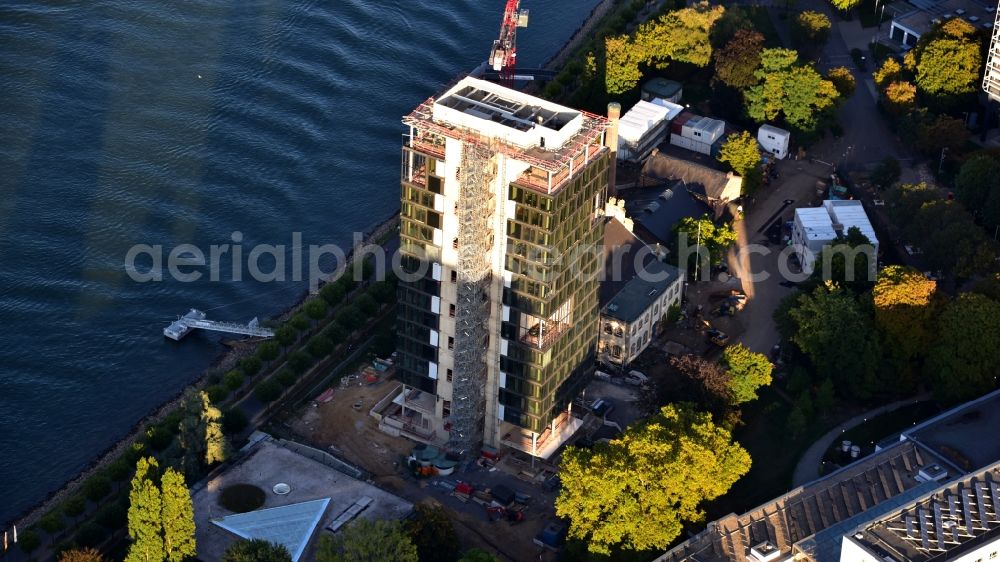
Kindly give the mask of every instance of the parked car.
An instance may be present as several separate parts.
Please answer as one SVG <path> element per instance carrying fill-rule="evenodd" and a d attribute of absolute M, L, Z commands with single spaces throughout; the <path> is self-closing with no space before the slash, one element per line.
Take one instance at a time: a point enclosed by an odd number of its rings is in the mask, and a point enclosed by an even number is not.
<path fill-rule="evenodd" d="M 631 370 L 625 377 L 625 382 L 637 386 L 641 386 L 647 384 L 649 380 L 647 376 L 643 373 L 639 371 L 635 370 Z"/>
<path fill-rule="evenodd" d="M 603 371 L 597 370 L 594 374 L 594 378 L 604 381 L 609 382 L 612 380 L 612 376 L 610 374 Z"/>
<path fill-rule="evenodd" d="M 708 337 L 710 342 L 718 346 L 722 347 L 726 346 L 729 340 L 729 336 L 726 333 L 716 329 L 711 329 L 705 332 Z"/>
<path fill-rule="evenodd" d="M 609 399 L 603 398 L 601 399 L 597 399 L 591 406 L 591 410 L 596 416 L 603 417 L 614 408 L 614 403 Z"/>

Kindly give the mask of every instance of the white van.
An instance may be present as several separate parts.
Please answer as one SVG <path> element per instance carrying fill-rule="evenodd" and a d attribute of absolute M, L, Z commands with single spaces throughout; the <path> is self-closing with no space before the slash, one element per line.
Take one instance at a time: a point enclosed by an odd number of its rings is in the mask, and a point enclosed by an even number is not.
<path fill-rule="evenodd" d="M 625 378 L 626 383 L 635 385 L 640 386 L 647 384 L 649 380 L 647 376 L 643 373 L 639 371 L 635 370 L 631 370 Z"/>

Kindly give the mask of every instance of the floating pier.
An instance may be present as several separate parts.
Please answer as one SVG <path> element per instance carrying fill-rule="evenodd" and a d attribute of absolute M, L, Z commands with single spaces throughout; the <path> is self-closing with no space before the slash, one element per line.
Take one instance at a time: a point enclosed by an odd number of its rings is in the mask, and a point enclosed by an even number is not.
<path fill-rule="evenodd" d="M 196 309 L 191 309 L 188 313 L 180 317 L 163 330 L 164 336 L 175 341 L 179 341 L 195 329 L 247 335 L 265 338 L 270 338 L 275 335 L 272 330 L 260 326 L 256 317 L 246 324 L 208 320 L 205 313 Z"/>

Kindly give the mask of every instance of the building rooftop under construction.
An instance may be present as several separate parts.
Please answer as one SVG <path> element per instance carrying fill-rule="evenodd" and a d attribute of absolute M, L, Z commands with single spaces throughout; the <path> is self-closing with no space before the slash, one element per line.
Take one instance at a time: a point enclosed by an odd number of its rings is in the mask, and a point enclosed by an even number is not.
<path fill-rule="evenodd" d="M 532 166 L 516 183 L 550 194 L 558 190 L 573 175 L 573 171 L 581 169 L 600 151 L 602 135 L 609 125 L 606 118 L 566 107 L 477 78 L 465 77 L 436 97 L 428 98 L 403 120 L 411 129 L 413 146 L 443 157 L 444 144 L 440 137 L 490 144 L 495 150 Z"/>

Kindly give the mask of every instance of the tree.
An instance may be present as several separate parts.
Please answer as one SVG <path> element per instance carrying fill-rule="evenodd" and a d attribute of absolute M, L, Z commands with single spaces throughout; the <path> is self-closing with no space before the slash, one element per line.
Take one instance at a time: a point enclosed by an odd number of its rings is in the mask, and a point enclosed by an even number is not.
<path fill-rule="evenodd" d="M 827 16 L 819 12 L 807 10 L 799 13 L 791 21 L 791 33 L 792 41 L 800 51 L 804 50 L 811 53 L 817 53 L 828 40 L 832 28 L 832 24 Z"/>
<path fill-rule="evenodd" d="M 102 473 L 93 476 L 84 482 L 83 489 L 84 496 L 90 501 L 97 502 L 106 496 L 111 492 L 111 483 L 109 477 Z"/>
<path fill-rule="evenodd" d="M 104 558 L 99 551 L 93 548 L 79 548 L 77 549 L 71 549 L 63 551 L 58 558 L 58 562 L 104 562 Z"/>
<path fill-rule="evenodd" d="M 318 335 L 311 338 L 308 342 L 306 347 L 309 353 L 314 357 L 318 359 L 326 356 L 332 352 L 334 348 L 333 342 L 328 338 L 322 335 Z"/>
<path fill-rule="evenodd" d="M 690 7 L 668 12 L 656 20 L 642 24 L 630 35 L 606 37 L 605 42 L 606 61 L 605 68 L 605 87 L 608 94 L 619 94 L 633 89 L 642 77 L 640 65 L 650 65 L 662 69 L 671 61 L 685 62 L 704 67 L 709 63 L 712 51 L 709 35 L 712 26 L 723 14 L 724 8 L 720 6 L 711 6 L 703 2 Z"/>
<path fill-rule="evenodd" d="M 883 64 L 874 74 L 874 80 L 879 89 L 883 89 L 893 82 L 897 81 L 901 78 L 903 69 L 895 58 L 890 57 L 885 60 Z"/>
<path fill-rule="evenodd" d="M 809 421 L 806 413 L 802 406 L 797 402 L 789 412 L 786 422 L 787 429 L 790 435 L 795 438 L 799 437 L 804 433 L 808 426 Z"/>
<path fill-rule="evenodd" d="M 905 228 L 906 239 L 918 244 L 923 252 L 922 259 L 929 269 L 963 277 L 969 277 L 991 271 L 994 266 L 994 252 L 982 229 L 975 224 L 972 217 L 958 202 L 934 199 L 925 203 L 918 209 Z"/>
<path fill-rule="evenodd" d="M 63 512 L 69 517 L 75 519 L 84 513 L 86 509 L 86 499 L 80 495 L 75 495 L 64 501 L 62 508 Z"/>
<path fill-rule="evenodd" d="M 976 293 L 964 293 L 947 305 L 939 318 L 936 341 L 929 353 L 927 361 L 927 375 L 933 382 L 935 395 L 946 402 L 961 402 L 981 395 L 996 388 L 996 366 L 1000 360 L 1000 303 Z"/>
<path fill-rule="evenodd" d="M 19 535 L 18 545 L 23 552 L 29 555 L 41 545 L 41 540 L 37 532 L 32 529 L 28 529 Z"/>
<path fill-rule="evenodd" d="M 223 461 L 228 458 L 230 446 L 221 428 L 222 415 L 220 410 L 212 404 L 207 393 L 189 389 L 185 394 L 182 402 L 185 415 L 181 424 L 179 437 L 184 453 L 182 464 L 185 474 L 193 476 L 199 473 L 203 465 L 210 465 Z"/>
<path fill-rule="evenodd" d="M 248 423 L 247 417 L 243 410 L 238 407 L 227 409 L 223 414 L 222 421 L 222 427 L 224 432 L 231 435 L 238 433 L 244 429 Z"/>
<path fill-rule="evenodd" d="M 385 520 L 375 520 L 360 518 L 345 527 L 336 536 L 323 535 L 320 540 L 316 555 L 316 562 L 365 562 L 381 560 L 391 560 L 399 562 L 419 562 L 417 548 L 398 522 Z"/>
<path fill-rule="evenodd" d="M 222 557 L 221 562 L 291 562 L 291 556 L 285 546 L 260 539 L 237 541 L 228 547 Z"/>
<path fill-rule="evenodd" d="M 160 484 L 162 488 L 163 502 L 163 548 L 167 555 L 166 559 L 170 562 L 180 562 L 195 556 L 194 525 L 194 508 L 191 503 L 191 495 L 184 483 L 184 477 L 174 469 L 168 468 L 163 474 Z"/>
<path fill-rule="evenodd" d="M 248 357 L 244 357 L 240 362 L 240 369 L 247 375 L 251 377 L 259 372 L 262 367 L 262 361 L 253 355 Z"/>
<path fill-rule="evenodd" d="M 289 325 L 284 325 L 275 330 L 275 338 L 281 346 L 286 347 L 295 342 L 298 337 L 298 331 L 293 327 Z"/>
<path fill-rule="evenodd" d="M 890 187 L 899 180 L 901 173 L 901 167 L 899 161 L 895 158 L 891 156 L 886 156 L 879 164 L 870 176 L 871 181 L 880 189 L 886 189 Z"/>
<path fill-rule="evenodd" d="M 832 281 L 859 294 L 869 290 L 876 280 L 877 258 L 874 247 L 869 239 L 855 225 L 848 229 L 846 236 L 839 236 L 833 244 L 825 246 L 817 260 L 812 280 L 817 283 L 824 281 Z"/>
<path fill-rule="evenodd" d="M 664 406 L 658 414 L 630 427 L 618 438 L 590 449 L 568 447 L 563 454 L 560 466 L 562 488 L 555 505 L 557 515 L 570 519 L 569 537 L 588 541 L 591 552 L 607 554 L 614 545 L 637 551 L 664 548 L 681 533 L 684 523 L 702 521 L 705 515 L 699 504 L 723 495 L 750 468 L 750 458 L 748 453 L 732 440 L 729 432 L 713 424 L 710 414 L 695 411 L 690 404 Z"/>
<path fill-rule="evenodd" d="M 926 155 L 933 157 L 939 157 L 945 148 L 954 153 L 959 152 L 968 140 L 970 135 L 963 120 L 945 115 L 939 115 L 935 119 L 922 122 L 918 129 L 918 140 L 917 147 Z"/>
<path fill-rule="evenodd" d="M 742 344 L 730 345 L 724 350 L 722 360 L 729 372 L 732 404 L 737 405 L 757 399 L 757 391 L 760 387 L 769 385 L 771 381 L 772 364 L 764 354 L 752 352 Z"/>
<path fill-rule="evenodd" d="M 274 341 L 265 341 L 258 348 L 256 354 L 260 360 L 268 362 L 272 361 L 278 358 L 280 354 L 280 347 L 278 343 Z"/>
<path fill-rule="evenodd" d="M 751 170 L 757 167 L 761 159 L 760 152 L 756 138 L 748 131 L 729 135 L 720 150 L 718 160 L 728 164 L 737 175 L 744 176 Z"/>
<path fill-rule="evenodd" d="M 162 495 L 155 481 L 158 464 L 155 459 L 149 457 L 138 460 L 129 496 L 130 504 L 128 512 L 128 531 L 131 541 L 125 562 L 161 562 L 167 559 L 162 534 Z"/>
<path fill-rule="evenodd" d="M 293 328 L 299 332 L 303 332 L 308 331 L 311 327 L 311 322 L 308 316 L 304 312 L 299 312 L 292 317 L 289 321 L 289 323 Z"/>
<path fill-rule="evenodd" d="M 772 121 L 782 116 L 789 125 L 803 131 L 809 132 L 815 130 L 821 112 L 833 107 L 839 95 L 833 83 L 825 79 L 812 67 L 798 64 L 798 56 L 795 51 L 784 49 L 765 49 L 762 53 L 761 68 L 755 72 L 755 76 L 763 82 L 748 89 L 746 96 L 748 113 L 756 122 Z"/>
<path fill-rule="evenodd" d="M 343 286 L 336 283 L 326 283 L 319 291 L 320 296 L 331 306 L 335 306 L 342 301 L 345 293 Z"/>
<path fill-rule="evenodd" d="M 314 299 L 307 302 L 304 306 L 304 310 L 309 317 L 314 320 L 321 320 L 326 317 L 328 310 L 326 301 L 322 299 Z"/>
<path fill-rule="evenodd" d="M 798 297 L 797 306 L 788 312 L 797 329 L 790 339 L 810 360 L 820 378 L 828 378 L 849 397 L 866 398 L 880 388 L 875 377 L 879 354 L 876 335 L 870 317 L 865 314 L 852 294 L 832 283 L 818 286 L 811 294 L 803 294 Z"/>
<path fill-rule="evenodd" d="M 925 204 L 939 199 L 939 195 L 936 189 L 924 183 L 918 184 L 901 184 L 892 188 L 887 192 L 886 197 L 890 212 L 890 216 L 894 222 L 905 230 L 912 224 L 917 214 Z"/>
<path fill-rule="evenodd" d="M 349 331 L 353 331 L 365 324 L 366 318 L 356 306 L 352 305 L 347 305 L 342 308 L 336 318 L 336 322 Z"/>
<path fill-rule="evenodd" d="M 300 374 L 306 371 L 312 363 L 313 361 L 312 357 L 307 353 L 300 351 L 295 351 L 288 356 L 288 366 L 292 371 Z"/>
<path fill-rule="evenodd" d="M 459 550 L 458 538 L 453 525 L 447 514 L 439 505 L 432 505 L 421 503 L 414 506 L 414 516 L 407 520 L 403 526 L 416 548 L 420 562 L 452 562 L 457 559 Z"/>
<path fill-rule="evenodd" d="M 962 204 L 971 209 L 982 209 L 987 203 L 992 194 L 1000 190 L 1000 162 L 988 154 L 982 154 L 969 158 L 961 167 L 955 183 L 956 196 Z"/>
<path fill-rule="evenodd" d="M 729 247 L 736 242 L 737 238 L 735 231 L 730 224 L 716 225 L 707 214 L 698 219 L 687 217 L 682 218 L 675 227 L 678 253 L 673 254 L 685 257 L 690 256 L 689 261 L 697 258 L 697 251 L 703 251 L 707 250 L 709 259 L 712 264 L 720 263 Z M 682 267 L 687 264 L 680 264 Z"/>
<path fill-rule="evenodd" d="M 900 392 L 907 392 L 915 387 L 921 361 L 931 343 L 936 313 L 936 282 L 928 279 L 917 270 L 903 266 L 891 265 L 884 268 L 880 273 L 872 294 L 874 309 L 874 321 L 881 339 L 882 345 L 891 359 L 897 378 L 895 385 Z"/>
<path fill-rule="evenodd" d="M 234 391 L 238 389 L 243 385 L 245 377 L 242 371 L 237 369 L 235 369 L 226 373 L 223 378 L 223 382 L 227 389 Z"/>
<path fill-rule="evenodd" d="M 363 294 L 356 299 L 355 304 L 363 313 L 370 316 L 375 314 L 379 308 L 378 302 L 370 295 L 366 294 Z"/>
<path fill-rule="evenodd" d="M 938 37 L 932 39 L 915 50 L 916 66 L 916 83 L 921 90 L 933 95 L 959 95 L 975 92 L 980 74 L 982 63 L 980 48 L 975 36 L 976 29 L 961 18 L 954 18 L 941 25 Z"/>
<path fill-rule="evenodd" d="M 852 73 L 848 68 L 842 66 L 832 68 L 827 71 L 827 79 L 832 82 L 838 93 L 841 98 L 849 98 L 855 90 L 856 86 L 856 81 Z"/>
<path fill-rule="evenodd" d="M 500 562 L 496 557 L 482 549 L 474 548 L 466 552 L 458 562 Z"/>
<path fill-rule="evenodd" d="M 715 77 L 731 88 L 744 89 L 756 84 L 760 81 L 753 72 L 760 66 L 765 37 L 758 32 L 748 29 L 741 29 L 719 50 L 715 54 Z"/>
<path fill-rule="evenodd" d="M 890 114 L 898 116 L 905 114 L 914 108 L 916 104 L 916 86 L 909 82 L 905 81 L 892 81 L 885 89 L 884 94 L 885 108 Z"/>
<path fill-rule="evenodd" d="M 61 510 L 55 509 L 48 512 L 39 519 L 38 526 L 47 533 L 54 534 L 65 528 L 65 522 Z"/>
<path fill-rule="evenodd" d="M 831 0 L 831 4 L 836 8 L 842 11 L 847 11 L 861 4 L 861 0 Z"/>
<path fill-rule="evenodd" d="M 835 402 L 834 383 L 829 379 L 825 379 L 818 387 L 816 391 L 815 406 L 817 413 L 824 415 L 831 411 Z"/>
<path fill-rule="evenodd" d="M 259 382 L 254 389 L 254 396 L 261 402 L 266 404 L 272 402 L 281 396 L 283 390 L 281 384 L 273 380 L 270 379 Z"/>

